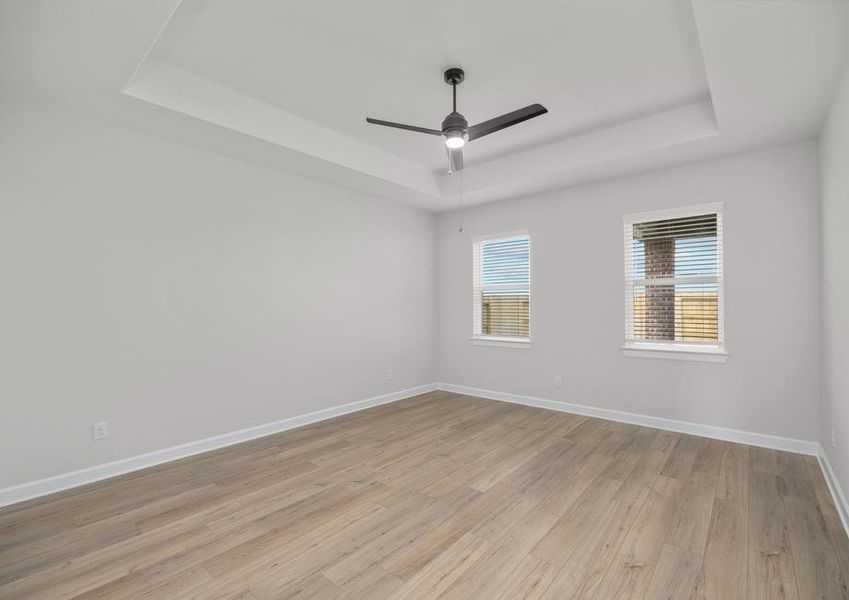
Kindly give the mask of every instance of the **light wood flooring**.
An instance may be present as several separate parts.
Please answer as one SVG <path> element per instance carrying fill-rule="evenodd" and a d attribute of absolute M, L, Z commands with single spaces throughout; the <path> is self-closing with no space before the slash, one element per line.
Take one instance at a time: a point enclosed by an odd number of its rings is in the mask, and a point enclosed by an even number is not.
<path fill-rule="evenodd" d="M 189 598 L 452 599 L 590 598 L 849 599 L 849 544 L 814 458 L 447 393 L 437 392 L 234 446 L 0 510 L 0 598 Z"/>

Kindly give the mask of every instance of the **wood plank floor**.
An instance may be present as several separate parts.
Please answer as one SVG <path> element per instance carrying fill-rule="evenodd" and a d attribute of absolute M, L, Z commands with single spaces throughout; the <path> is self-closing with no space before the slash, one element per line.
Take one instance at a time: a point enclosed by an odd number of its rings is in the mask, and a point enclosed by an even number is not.
<path fill-rule="evenodd" d="M 441 392 L 436 392 L 242 444 L 0 510 L 0 598 L 227 598 L 428 599 L 612 598 L 825 599 L 849 598 L 849 543 L 814 458 Z"/>

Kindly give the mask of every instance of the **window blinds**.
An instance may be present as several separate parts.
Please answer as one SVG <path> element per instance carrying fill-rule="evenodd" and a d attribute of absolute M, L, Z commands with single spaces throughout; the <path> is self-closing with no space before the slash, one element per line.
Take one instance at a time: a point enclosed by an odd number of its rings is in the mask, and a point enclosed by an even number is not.
<path fill-rule="evenodd" d="M 625 290 L 626 300 L 626 342 L 697 344 L 720 347 L 723 341 L 722 320 L 723 304 L 722 257 L 722 236 L 721 213 L 717 211 L 650 220 L 625 220 L 626 274 Z"/>
<path fill-rule="evenodd" d="M 473 298 L 474 334 L 478 336 L 488 336 L 504 338 L 529 338 L 530 264 L 530 242 L 528 234 L 481 240 L 474 242 L 474 283 Z"/>

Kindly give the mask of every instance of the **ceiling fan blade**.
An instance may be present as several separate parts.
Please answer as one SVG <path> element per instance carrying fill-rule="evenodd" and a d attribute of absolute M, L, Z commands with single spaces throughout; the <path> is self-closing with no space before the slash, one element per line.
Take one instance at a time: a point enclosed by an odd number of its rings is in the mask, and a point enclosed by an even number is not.
<path fill-rule="evenodd" d="M 370 123 L 390 127 L 406 130 L 434 135 L 442 135 L 442 131 L 438 130 L 419 127 L 370 118 L 366 118 L 366 121 Z"/>
<path fill-rule="evenodd" d="M 539 104 L 533 104 L 528 106 L 469 127 L 467 131 L 470 141 L 490 134 L 538 116 L 548 112 L 546 108 Z"/>
<path fill-rule="evenodd" d="M 448 156 L 448 173 L 450 174 L 460 170 L 463 168 L 463 159 L 462 148 L 446 148 Z"/>

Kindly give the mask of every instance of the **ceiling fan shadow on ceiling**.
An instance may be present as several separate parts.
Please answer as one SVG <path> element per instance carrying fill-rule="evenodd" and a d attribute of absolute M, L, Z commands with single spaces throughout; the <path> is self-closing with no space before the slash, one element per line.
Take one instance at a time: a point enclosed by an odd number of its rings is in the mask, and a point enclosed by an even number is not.
<path fill-rule="evenodd" d="M 446 83 L 452 86 L 453 104 L 452 112 L 443 121 L 440 130 L 403 124 L 367 117 L 365 121 L 369 123 L 444 137 L 448 156 L 448 172 L 453 173 L 463 168 L 463 160 L 462 149 L 466 142 L 475 140 L 490 134 L 546 113 L 547 109 L 540 104 L 536 103 L 480 123 L 475 125 L 469 126 L 465 117 L 457 111 L 457 87 L 464 79 L 464 71 L 459 68 L 450 68 L 444 72 L 444 79 Z"/>

